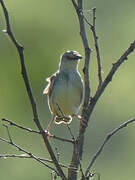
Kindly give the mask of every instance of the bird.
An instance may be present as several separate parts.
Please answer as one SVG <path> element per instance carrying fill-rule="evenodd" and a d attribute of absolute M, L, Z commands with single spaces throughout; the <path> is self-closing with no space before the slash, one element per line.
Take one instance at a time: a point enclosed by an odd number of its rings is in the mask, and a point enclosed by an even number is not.
<path fill-rule="evenodd" d="M 58 69 L 53 75 L 46 79 L 48 81 L 48 85 L 44 88 L 43 94 L 46 94 L 48 97 L 48 104 L 51 114 L 53 114 L 53 118 L 52 119 L 48 125 L 47 130 L 49 132 L 52 123 L 54 122 L 57 124 L 65 123 L 66 124 L 70 124 L 74 116 L 79 117 L 78 112 L 79 112 L 83 97 L 83 81 L 80 74 L 78 70 L 78 66 L 79 60 L 83 58 L 82 57 L 77 51 L 72 50 L 68 50 L 60 56 L 59 68 Z"/>

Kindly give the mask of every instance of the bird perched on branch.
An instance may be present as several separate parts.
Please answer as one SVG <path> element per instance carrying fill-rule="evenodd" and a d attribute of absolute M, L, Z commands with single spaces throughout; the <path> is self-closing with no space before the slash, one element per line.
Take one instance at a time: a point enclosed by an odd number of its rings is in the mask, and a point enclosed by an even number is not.
<path fill-rule="evenodd" d="M 61 56 L 60 60 L 59 67 L 58 71 L 51 76 L 52 77 L 47 78 L 48 84 L 46 88 L 44 89 L 43 94 L 47 94 L 48 98 L 48 102 L 49 108 L 52 114 L 53 114 L 53 118 L 49 124 L 47 129 L 49 132 L 50 127 L 53 122 L 53 121 L 57 124 L 65 123 L 66 124 L 70 124 L 74 116 L 77 116 L 78 112 L 79 111 L 83 96 L 83 82 L 81 77 L 78 71 L 78 65 L 79 59 L 82 59 L 82 56 L 76 51 L 67 51 Z"/>

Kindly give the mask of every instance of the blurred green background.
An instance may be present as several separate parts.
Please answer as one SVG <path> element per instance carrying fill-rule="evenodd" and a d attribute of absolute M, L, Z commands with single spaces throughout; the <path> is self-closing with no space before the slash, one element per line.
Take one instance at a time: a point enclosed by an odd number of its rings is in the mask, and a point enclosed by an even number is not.
<path fill-rule="evenodd" d="M 15 0 L 5 0 L 10 16 L 10 20 L 12 27 L 17 39 L 24 47 L 26 65 L 33 92 L 37 103 L 39 115 L 42 125 L 46 128 L 51 116 L 47 105 L 47 101 L 46 97 L 42 95 L 43 89 L 47 83 L 45 79 L 58 69 L 59 55 L 66 50 L 73 49 L 79 51 L 83 56 L 84 53 L 79 31 L 78 21 L 70 0 L 64 0 L 54 1 L 48 0 L 44 1 L 40 0 L 25 0 L 21 1 Z M 135 90 L 134 70 L 135 64 L 135 55 L 134 52 L 120 68 L 98 103 L 94 111 L 87 129 L 84 150 L 83 167 L 84 169 L 100 145 L 103 141 L 106 134 L 125 121 L 135 116 L 135 98 L 134 94 Z M 93 7 L 97 7 L 97 32 L 99 39 L 103 69 L 103 77 L 105 77 L 112 65 L 128 47 L 130 43 L 134 40 L 135 34 L 135 0 L 126 0 L 110 1 L 104 0 L 100 1 L 96 0 L 84 0 L 84 13 L 89 20 L 92 21 L 92 14 L 89 10 Z M 1 7 L 0 9 L 0 103 L 0 119 L 6 118 L 25 126 L 35 129 L 32 112 L 20 71 L 20 65 L 17 52 L 15 48 L 7 36 L 2 31 L 5 27 L 5 21 Z M 131 124 L 128 128 L 124 129 L 112 138 L 106 146 L 103 152 L 97 160 L 92 171 L 101 173 L 101 179 L 106 180 L 110 179 L 121 180 L 134 179 L 135 155 L 134 157 L 135 147 L 135 125 Z M 51 172 L 43 166 L 32 160 L 14 159 L 0 159 L 0 180 L 12 179 L 17 180 L 26 180 L 41 179 L 51 180 Z M 37 135 L 27 133 L 13 127 L 9 127 L 11 135 L 15 143 L 41 157 L 48 157 L 48 154 L 41 138 Z M 90 71 L 92 94 L 94 94 L 97 84 L 97 66 L 93 38 L 89 26 L 86 26 L 90 45 L 93 50 L 91 58 Z M 57 148 L 60 155 L 60 162 L 68 164 L 71 156 L 72 148 L 69 144 L 57 141 L 51 140 L 51 143 L 54 149 Z M 59 136 L 69 137 L 69 133 L 65 125 L 54 125 L 51 132 Z M 16 149 L 4 143 L 0 142 L 0 154 L 20 154 Z M 72 132 L 77 137 L 79 122 L 75 119 L 71 125 Z M 7 132 L 0 122 L 0 137 L 7 138 Z M 84 61 L 81 61 L 79 67 L 81 75 Z"/>

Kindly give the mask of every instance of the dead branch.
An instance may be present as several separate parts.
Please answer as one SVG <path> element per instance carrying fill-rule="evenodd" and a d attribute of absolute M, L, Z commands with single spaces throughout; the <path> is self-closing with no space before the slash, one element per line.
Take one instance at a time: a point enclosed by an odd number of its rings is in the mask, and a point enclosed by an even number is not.
<path fill-rule="evenodd" d="M 72 3 L 76 11 L 78 17 L 80 29 L 80 33 L 82 40 L 83 45 L 85 50 L 85 60 L 83 72 L 84 72 L 84 85 L 85 91 L 84 96 L 84 100 L 82 112 L 82 118 L 88 123 L 89 121 L 94 108 L 97 102 L 107 86 L 112 79 L 113 76 L 122 63 L 126 60 L 127 60 L 128 55 L 132 53 L 134 51 L 135 47 L 135 41 L 133 41 L 129 47 L 123 54 L 116 62 L 117 63 L 113 63 L 113 66 L 103 82 L 102 81 L 101 66 L 101 62 L 99 49 L 96 32 L 95 26 L 96 14 L 96 10 L 94 7 L 93 12 L 93 24 L 90 24 L 87 20 L 83 14 L 83 0 L 77 0 L 79 1 L 72 0 Z M 98 67 L 98 71 L 99 85 L 94 97 L 90 98 L 90 91 L 89 72 L 89 64 L 90 60 L 91 50 L 89 47 L 86 33 L 85 28 L 84 20 L 89 24 L 93 33 L 93 36 L 95 41 L 95 45 L 97 57 Z M 86 129 L 87 126 L 84 126 L 80 125 L 78 140 L 78 144 L 77 148 L 75 145 L 74 147 L 71 164 L 74 164 L 77 169 L 78 167 L 80 158 L 82 157 L 84 140 L 84 136 Z M 73 177 L 73 179 L 77 179 L 77 174 L 74 172 L 70 172 L 69 170 L 69 180 L 70 180 L 70 177 Z M 79 153 L 79 156 L 78 154 L 76 151 L 80 152 Z"/>
<path fill-rule="evenodd" d="M 34 155 L 30 152 L 26 150 L 14 143 L 12 138 L 11 137 L 9 130 L 7 126 L 4 127 L 6 127 L 9 139 L 10 140 L 3 139 L 5 138 L 0 137 L 0 141 L 1 141 L 10 145 L 14 147 L 21 152 L 26 153 L 24 154 L 28 156 L 28 157 L 33 159 L 42 164 L 50 169 L 54 171 L 58 174 L 58 172 L 53 168 L 45 163 L 39 159 Z M 3 156 L 4 158 L 4 155 Z"/>
<path fill-rule="evenodd" d="M 31 133 L 40 134 L 41 134 L 40 131 L 37 131 L 30 128 L 27 128 L 21 125 L 17 124 L 10 120 L 3 118 L 2 121 L 5 122 L 9 123 L 10 125 L 21 129 Z M 65 142 L 74 143 L 74 140 L 70 139 L 66 139 L 66 138 L 59 137 L 55 135 L 50 134 L 50 136 L 51 138 L 59 140 Z"/>
<path fill-rule="evenodd" d="M 99 156 L 103 150 L 105 145 L 107 144 L 107 143 L 112 137 L 113 136 L 121 130 L 126 127 L 130 124 L 135 122 L 135 118 L 133 118 L 129 120 L 126 122 L 125 122 L 119 126 L 119 127 L 115 129 L 107 135 L 104 141 L 97 152 L 93 157 L 88 167 L 87 168 L 86 173 L 85 171 L 85 176 L 86 178 L 89 173 L 91 169 L 91 168 L 93 165 L 95 161 Z"/>
<path fill-rule="evenodd" d="M 86 124 L 87 124 L 89 117 L 85 115 L 87 114 L 87 108 L 89 103 L 90 95 L 90 90 L 89 73 L 89 66 L 91 50 L 88 43 L 85 27 L 85 24 L 83 16 L 83 2 L 82 0 L 78 0 L 77 2 L 74 0 L 72 0 L 72 3 L 74 7 L 77 14 L 80 28 L 80 36 L 81 36 L 84 49 L 85 53 L 85 59 L 83 71 L 84 75 L 84 99 L 82 113 L 81 115 L 84 120 L 85 120 Z M 84 140 L 84 134 L 86 127 L 85 127 L 80 123 L 79 135 L 77 139 L 77 143 L 73 145 L 73 151 L 71 163 L 71 166 L 73 166 L 76 168 L 78 168 L 80 161 L 81 157 L 82 159 L 82 155 Z M 69 168 L 68 175 L 68 180 L 72 180 L 72 179 L 76 180 L 77 178 L 77 172 L 73 171 L 70 169 Z"/>
<path fill-rule="evenodd" d="M 25 153 L 23 154 L 18 154 L 20 155 L 16 154 L 0 154 L 0 158 L 6 159 L 9 158 L 13 158 L 26 159 L 31 159 L 33 158 L 29 156 L 29 155 Z M 53 161 L 45 158 L 38 157 L 34 155 L 37 159 L 44 162 L 53 163 Z M 68 165 L 65 165 L 60 163 L 60 166 L 64 168 L 69 168 Z"/>
<path fill-rule="evenodd" d="M 113 64 L 111 69 L 103 82 L 100 88 L 98 89 L 93 98 L 92 97 L 88 108 L 88 114 L 86 114 L 90 117 L 97 102 L 100 97 L 104 91 L 105 89 L 112 80 L 112 79 L 116 72 L 119 68 L 121 64 L 125 62 L 128 58 L 129 55 L 134 51 L 135 47 L 135 41 L 133 41 L 128 48 L 116 62 L 114 63 Z"/>
<path fill-rule="evenodd" d="M 98 38 L 96 31 L 96 8 L 92 8 L 93 16 L 93 20 L 92 24 L 89 22 L 85 16 L 86 15 L 83 15 L 85 22 L 90 26 L 91 32 L 92 30 L 95 46 L 96 54 L 97 58 L 98 70 L 98 75 L 99 83 L 98 88 L 101 86 L 102 82 L 102 69 L 101 60 L 99 47 Z"/>
<path fill-rule="evenodd" d="M 48 140 L 47 135 L 41 125 L 39 119 L 37 110 L 36 103 L 33 96 L 30 84 L 27 73 L 24 60 L 24 51 L 23 46 L 18 43 L 11 29 L 9 17 L 9 15 L 4 2 L 5 1 L 1 0 L 0 1 L 3 11 L 5 17 L 6 25 L 6 31 L 5 31 L 8 35 L 15 46 L 19 55 L 19 57 L 21 65 L 21 71 L 25 85 L 26 89 L 31 105 L 33 113 L 34 119 L 34 121 L 39 130 L 41 134 L 48 151 L 50 155 L 59 174 L 59 176 L 61 176 L 63 180 L 67 180 L 67 179 L 64 173 L 57 160 L 50 144 Z"/>

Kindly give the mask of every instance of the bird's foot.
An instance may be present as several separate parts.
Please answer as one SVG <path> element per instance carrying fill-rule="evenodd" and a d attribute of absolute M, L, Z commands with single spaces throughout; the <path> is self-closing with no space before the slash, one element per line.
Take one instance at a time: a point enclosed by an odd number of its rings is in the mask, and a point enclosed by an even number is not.
<path fill-rule="evenodd" d="M 56 116 L 55 119 L 55 123 L 58 124 L 65 123 L 66 124 L 70 124 L 72 120 L 72 117 L 70 116 Z"/>

